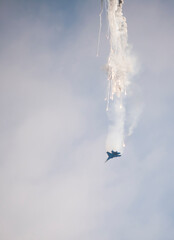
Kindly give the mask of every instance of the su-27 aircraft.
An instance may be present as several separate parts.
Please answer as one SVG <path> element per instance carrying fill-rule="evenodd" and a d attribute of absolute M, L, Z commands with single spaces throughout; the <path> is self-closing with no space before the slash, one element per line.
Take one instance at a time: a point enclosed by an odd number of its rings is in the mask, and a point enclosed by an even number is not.
<path fill-rule="evenodd" d="M 112 150 L 110 154 L 110 152 L 107 152 L 108 157 L 106 161 L 104 162 L 106 162 L 110 159 L 116 157 L 121 157 L 121 153 L 117 151 L 116 152 Z"/>

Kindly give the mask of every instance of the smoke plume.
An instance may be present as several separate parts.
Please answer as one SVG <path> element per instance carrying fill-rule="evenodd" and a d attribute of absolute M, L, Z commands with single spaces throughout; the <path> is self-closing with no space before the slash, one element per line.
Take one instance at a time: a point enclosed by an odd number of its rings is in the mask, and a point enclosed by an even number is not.
<path fill-rule="evenodd" d="M 110 51 L 106 67 L 107 71 L 108 80 L 107 101 L 107 105 L 106 109 L 108 113 L 110 123 L 108 136 L 107 138 L 106 145 L 107 151 L 115 150 L 123 152 L 124 143 L 126 135 L 125 127 L 126 113 L 126 95 L 129 93 L 128 88 L 131 82 L 131 79 L 135 72 L 135 57 L 131 54 L 131 49 L 128 43 L 127 24 L 126 19 L 123 15 L 122 8 L 123 4 L 123 0 L 107 0 L 107 7 L 108 23 L 109 31 Z M 136 121 L 134 118 L 133 126 L 131 123 L 129 134 L 132 133 L 133 127 Z"/>

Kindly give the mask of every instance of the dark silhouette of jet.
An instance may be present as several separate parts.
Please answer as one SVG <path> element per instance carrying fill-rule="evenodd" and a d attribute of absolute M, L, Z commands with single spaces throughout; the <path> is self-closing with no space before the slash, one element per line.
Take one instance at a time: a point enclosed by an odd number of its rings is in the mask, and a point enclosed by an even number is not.
<path fill-rule="evenodd" d="M 106 161 L 105 162 L 112 158 L 117 157 L 121 157 L 121 153 L 117 151 L 115 153 L 112 149 L 111 153 L 109 152 L 107 152 L 108 157 Z"/>

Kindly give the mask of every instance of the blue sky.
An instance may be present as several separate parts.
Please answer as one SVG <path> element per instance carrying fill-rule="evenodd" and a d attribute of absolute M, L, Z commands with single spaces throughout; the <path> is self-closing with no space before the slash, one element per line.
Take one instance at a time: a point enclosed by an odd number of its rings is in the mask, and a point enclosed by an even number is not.
<path fill-rule="evenodd" d="M 108 119 L 105 111 L 106 75 L 103 69 L 106 63 L 109 49 L 109 44 L 106 39 L 106 18 L 104 14 L 100 50 L 100 56 L 96 58 L 97 41 L 99 24 L 100 1 L 40 1 L 0 1 L 0 36 L 1 40 L 0 53 L 0 72 L 1 96 L 0 111 L 1 115 L 0 124 L 1 137 L 0 152 L 0 184 L 1 188 L 0 221 L 0 238 L 4 240 L 39 240 L 55 239 L 68 240 L 88 239 L 113 240 L 174 240 L 174 196 L 173 177 L 174 173 L 173 152 L 173 105 L 174 51 L 173 47 L 174 37 L 173 29 L 174 19 L 173 15 L 174 5 L 173 1 L 147 1 L 139 0 L 125 1 L 123 9 L 124 13 L 127 18 L 129 41 L 138 59 L 139 72 L 132 81 L 132 96 L 129 100 L 129 104 L 142 111 L 138 124 L 132 136 L 126 140 L 126 149 L 121 159 L 116 159 L 104 164 L 106 158 L 105 144 L 108 128 Z"/>

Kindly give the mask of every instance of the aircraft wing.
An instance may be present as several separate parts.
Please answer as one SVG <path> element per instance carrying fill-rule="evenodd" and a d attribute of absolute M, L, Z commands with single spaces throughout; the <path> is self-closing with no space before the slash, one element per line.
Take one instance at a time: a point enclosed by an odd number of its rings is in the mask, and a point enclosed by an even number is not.
<path fill-rule="evenodd" d="M 113 155 L 109 152 L 107 152 L 108 157 L 111 157 Z"/>

